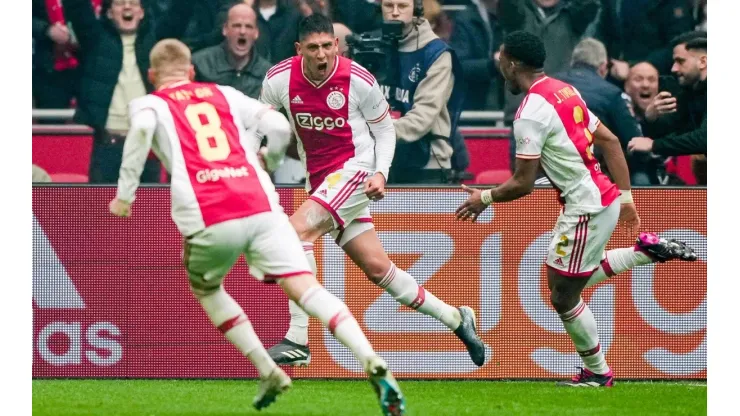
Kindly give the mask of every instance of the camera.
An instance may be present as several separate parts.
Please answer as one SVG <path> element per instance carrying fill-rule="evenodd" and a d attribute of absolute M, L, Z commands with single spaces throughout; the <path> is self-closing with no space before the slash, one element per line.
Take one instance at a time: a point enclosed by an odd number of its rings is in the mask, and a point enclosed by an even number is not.
<path fill-rule="evenodd" d="M 347 35 L 346 41 L 350 58 L 365 68 L 376 77 L 378 83 L 395 87 L 398 83 L 399 72 L 398 45 L 402 35 L 403 23 L 399 21 L 389 21 L 383 23 L 381 33 L 371 32 L 358 35 Z"/>

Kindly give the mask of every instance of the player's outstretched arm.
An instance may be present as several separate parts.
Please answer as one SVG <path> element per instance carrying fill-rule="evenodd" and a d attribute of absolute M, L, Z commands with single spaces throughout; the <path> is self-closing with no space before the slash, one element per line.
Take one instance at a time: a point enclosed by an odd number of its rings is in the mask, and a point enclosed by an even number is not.
<path fill-rule="evenodd" d="M 266 150 L 263 154 L 263 156 L 267 170 L 272 171 L 279 167 L 283 160 L 291 138 L 291 128 L 289 123 L 285 117 L 280 113 L 271 109 L 265 109 L 263 114 L 258 117 L 258 130 L 260 134 L 267 136 L 267 143 Z"/>
<path fill-rule="evenodd" d="M 601 148 L 606 164 L 616 183 L 621 193 L 621 210 L 619 220 L 624 231 L 626 231 L 631 236 L 639 230 L 640 220 L 634 203 L 632 198 L 629 172 L 619 139 L 606 127 L 601 122 L 594 132 L 594 144 Z"/>
<path fill-rule="evenodd" d="M 522 197 L 527 195 L 533 191 L 537 173 L 540 163 L 539 157 L 535 158 L 517 158 L 515 170 L 513 176 L 500 186 L 482 191 L 462 185 L 463 189 L 469 193 L 469 198 L 456 210 L 456 219 L 464 221 L 471 217 L 474 223 L 480 214 L 493 202 L 508 202 Z"/>
<path fill-rule="evenodd" d="M 154 110 L 147 108 L 136 112 L 131 115 L 131 127 L 125 141 L 118 183 L 116 198 L 110 205 L 110 211 L 116 216 L 130 216 L 130 204 L 134 201 L 136 191 L 140 183 L 140 178 L 150 151 L 157 121 Z"/>

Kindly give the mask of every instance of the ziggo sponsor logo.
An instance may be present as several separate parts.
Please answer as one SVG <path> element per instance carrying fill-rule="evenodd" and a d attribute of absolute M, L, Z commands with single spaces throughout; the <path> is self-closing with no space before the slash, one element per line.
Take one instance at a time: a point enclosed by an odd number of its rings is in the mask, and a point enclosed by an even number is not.
<path fill-rule="evenodd" d="M 346 121 L 344 118 L 340 117 L 335 118 L 314 116 L 310 113 L 297 113 L 295 116 L 296 124 L 305 129 L 315 130 L 320 131 L 325 129 L 328 130 L 332 130 L 335 128 L 341 128 L 346 125 Z"/>

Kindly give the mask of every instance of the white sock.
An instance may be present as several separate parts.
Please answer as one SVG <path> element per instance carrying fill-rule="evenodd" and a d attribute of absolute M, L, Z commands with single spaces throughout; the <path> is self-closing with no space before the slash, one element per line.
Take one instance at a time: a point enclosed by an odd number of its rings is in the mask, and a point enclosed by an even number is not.
<path fill-rule="evenodd" d="M 586 303 L 581 299 L 577 306 L 571 310 L 560 315 L 565 328 L 583 361 L 586 368 L 596 374 L 604 375 L 610 371 L 599 343 L 597 325 L 593 315 Z"/>
<path fill-rule="evenodd" d="M 211 321 L 239 351 L 250 359 L 257 369 L 261 377 L 266 377 L 272 372 L 276 365 L 267 352 L 242 309 L 221 286 L 217 291 L 211 294 L 197 297 L 203 308 Z"/>
<path fill-rule="evenodd" d="M 637 266 L 649 264 L 655 262 L 648 255 L 632 247 L 609 250 L 606 254 L 606 258 L 602 261 L 600 266 L 589 279 L 586 285 L 587 288 L 595 285 L 615 275 L 631 269 Z"/>
<path fill-rule="evenodd" d="M 293 300 L 289 300 L 289 309 L 291 318 L 290 322 L 290 326 L 285 338 L 292 342 L 301 345 L 308 345 L 308 325 L 309 317 L 303 309 L 297 304 Z M 317 268 L 313 250 L 313 243 L 306 242 L 302 242 L 304 251 L 312 271 L 315 276 Z"/>
<path fill-rule="evenodd" d="M 384 289 L 396 299 L 400 303 L 410 307 L 424 314 L 435 318 L 452 330 L 457 329 L 461 322 L 461 317 L 458 309 L 451 306 L 442 301 L 422 287 L 418 285 L 415 279 L 406 272 L 398 268 L 391 262 L 391 267 L 386 275 L 381 281 L 378 286 Z"/>
<path fill-rule="evenodd" d="M 306 312 L 312 316 L 320 320 L 340 342 L 346 346 L 353 352 L 357 359 L 364 363 L 370 357 L 375 355 L 375 352 L 355 319 L 343 302 L 320 286 L 314 286 L 306 291 L 300 299 L 300 303 Z"/>

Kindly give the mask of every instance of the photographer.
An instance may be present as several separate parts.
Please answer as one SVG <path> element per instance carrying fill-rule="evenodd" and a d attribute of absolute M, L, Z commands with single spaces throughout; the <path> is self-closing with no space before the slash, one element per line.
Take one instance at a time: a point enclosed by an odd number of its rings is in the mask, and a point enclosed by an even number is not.
<path fill-rule="evenodd" d="M 397 81 L 391 85 L 387 80 L 381 82 L 381 86 L 395 114 L 400 116 L 394 123 L 398 140 L 389 179 L 393 183 L 445 183 L 450 181 L 453 152 L 450 139 L 455 137 L 456 126 L 462 106 L 463 96 L 461 67 L 452 49 L 434 33 L 428 21 L 423 18 L 423 8 L 420 0 L 382 0 L 383 22 L 398 21 L 403 23 L 402 34 L 398 48 Z"/>
<path fill-rule="evenodd" d="M 660 92 L 646 109 L 645 134 L 650 137 L 634 137 L 627 146 L 630 151 L 652 152 L 664 156 L 693 155 L 706 155 L 707 141 L 706 97 L 707 87 L 707 41 L 706 32 L 690 32 L 676 38 L 673 42 L 673 65 L 672 70 L 679 84 L 674 86 L 675 78 L 660 78 Z"/>

